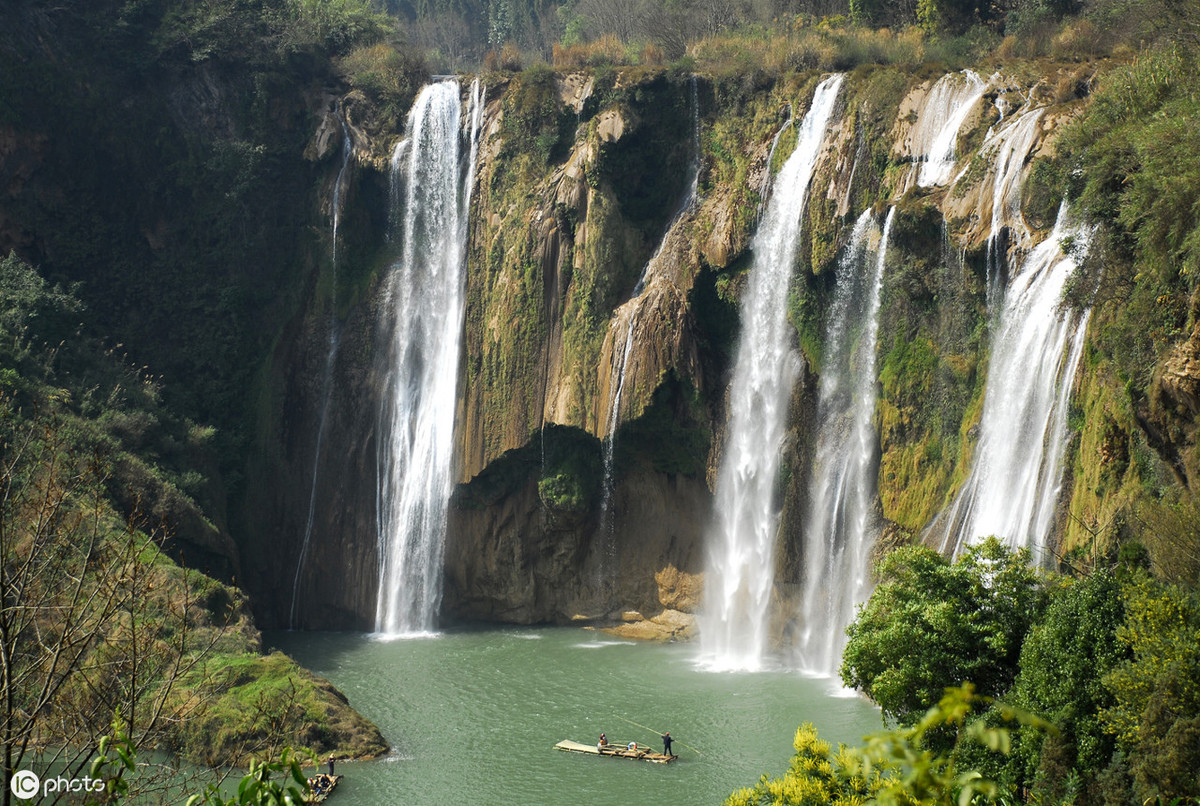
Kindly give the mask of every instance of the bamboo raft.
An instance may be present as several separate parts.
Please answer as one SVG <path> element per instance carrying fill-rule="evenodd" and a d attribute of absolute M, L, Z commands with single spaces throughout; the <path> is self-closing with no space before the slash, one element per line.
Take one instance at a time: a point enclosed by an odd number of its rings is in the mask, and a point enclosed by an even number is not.
<path fill-rule="evenodd" d="M 321 774 L 308 779 L 312 793 L 306 798 L 304 802 L 310 804 L 317 804 L 322 803 L 327 799 L 343 776 L 336 775 Z M 325 785 L 318 787 L 318 782 Z"/>
<path fill-rule="evenodd" d="M 653 763 L 668 763 L 679 757 L 673 755 L 669 756 L 639 745 L 637 750 L 628 750 L 625 745 L 612 744 L 601 750 L 594 744 L 584 744 L 570 740 L 563 740 L 556 744 L 555 748 L 563 751 L 574 752 L 609 757 L 615 757 L 647 761 Z"/>

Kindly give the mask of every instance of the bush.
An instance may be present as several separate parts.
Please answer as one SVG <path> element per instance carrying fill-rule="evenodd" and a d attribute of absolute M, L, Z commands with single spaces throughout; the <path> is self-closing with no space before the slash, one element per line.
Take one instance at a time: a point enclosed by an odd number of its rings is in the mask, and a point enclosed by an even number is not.
<path fill-rule="evenodd" d="M 556 68 L 563 69 L 624 65 L 630 63 L 626 56 L 626 47 L 615 35 L 604 35 L 593 41 L 567 45 L 553 44 L 553 63 Z"/>
<path fill-rule="evenodd" d="M 1104 677 L 1103 682 L 1115 703 L 1100 713 L 1103 724 L 1116 735 L 1118 745 L 1127 755 L 1138 801 L 1200 796 L 1200 664 L 1200 593 L 1156 581 L 1142 574 L 1125 589 L 1126 618 L 1117 635 L 1133 656 Z"/>
<path fill-rule="evenodd" d="M 1046 594 L 1040 573 L 1030 568 L 1028 551 L 1010 552 L 994 537 L 970 549 L 954 564 L 932 549 L 916 546 L 900 548 L 883 559 L 876 570 L 881 583 L 846 632 L 849 637 L 841 669 L 842 682 L 863 692 L 881 707 L 885 717 L 910 725 L 940 699 L 944 686 L 951 681 L 972 680 L 987 697 L 1006 693 L 1016 676 L 1022 641 L 1045 607 Z"/>
<path fill-rule="evenodd" d="M 1102 683 L 1102 677 L 1127 658 L 1128 650 L 1117 638 L 1117 630 L 1125 618 L 1121 586 L 1112 572 L 1100 571 L 1083 579 L 1072 581 L 1054 593 L 1043 620 L 1029 631 L 1021 651 L 1020 667 L 1011 698 L 1014 704 L 1042 714 L 1057 726 L 1056 734 L 1030 729 L 1021 729 L 1010 767 L 1017 784 L 1023 788 L 1031 786 L 1049 798 L 1065 798 L 1064 786 L 1072 775 L 1091 782 L 1109 765 L 1115 741 L 1099 720 L 1099 712 L 1113 704 L 1112 694 Z"/>
<path fill-rule="evenodd" d="M 356 45 L 380 41 L 391 29 L 393 24 L 388 16 L 373 10 L 368 0 L 286 0 L 283 15 L 280 20 L 280 38 L 285 50 L 299 50 L 314 46 L 335 54 L 346 54 Z"/>
<path fill-rule="evenodd" d="M 411 105 L 413 98 L 428 79 L 428 69 L 421 55 L 413 51 L 384 44 L 377 44 L 356 48 L 340 62 L 340 68 L 352 86 L 361 90 L 379 107 L 382 114 L 390 119 L 400 119 Z"/>
<path fill-rule="evenodd" d="M 833 756 L 828 743 L 819 740 L 811 725 L 805 724 L 796 733 L 794 746 L 797 751 L 784 777 L 773 779 L 764 776 L 756 787 L 736 792 L 725 801 L 725 806 L 858 806 L 865 803 L 941 806 L 1011 802 L 998 784 L 972 769 L 963 769 L 954 755 L 929 749 L 931 735 L 958 735 L 960 747 L 978 747 L 986 757 L 1009 753 L 1010 729 L 990 726 L 980 719 L 967 721 L 977 708 L 990 705 L 1002 722 L 1033 726 L 1046 726 L 1040 718 L 978 696 L 970 683 L 947 689 L 913 727 L 904 727 L 867 737 L 865 746 L 851 749 L 841 745 Z"/>

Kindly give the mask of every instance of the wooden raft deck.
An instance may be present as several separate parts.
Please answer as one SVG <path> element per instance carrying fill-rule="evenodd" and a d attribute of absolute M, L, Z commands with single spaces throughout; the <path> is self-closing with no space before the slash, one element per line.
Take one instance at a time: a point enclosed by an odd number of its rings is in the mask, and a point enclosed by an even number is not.
<path fill-rule="evenodd" d="M 584 744 L 570 740 L 563 740 L 556 744 L 555 748 L 564 751 L 575 752 L 608 757 L 616 757 L 647 761 L 654 763 L 668 763 L 675 760 L 677 756 L 669 756 L 653 751 L 648 748 L 641 746 L 635 751 L 628 750 L 622 745 L 613 744 L 601 751 L 593 744 Z"/>
<path fill-rule="evenodd" d="M 328 798 L 343 776 L 337 775 L 319 774 L 308 779 L 310 786 L 314 791 L 306 798 L 304 802 L 310 804 L 317 804 L 322 803 Z M 318 792 L 315 785 L 319 779 L 323 779 L 324 786 L 321 787 L 321 791 Z"/>

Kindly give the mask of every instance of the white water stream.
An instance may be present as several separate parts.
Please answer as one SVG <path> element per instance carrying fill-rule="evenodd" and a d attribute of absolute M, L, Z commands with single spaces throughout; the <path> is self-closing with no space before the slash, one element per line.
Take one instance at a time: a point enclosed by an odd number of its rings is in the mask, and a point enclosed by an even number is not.
<path fill-rule="evenodd" d="M 991 207 L 991 226 L 987 246 L 988 276 L 987 297 L 990 310 L 995 310 L 1008 273 L 1009 245 L 1015 245 L 1020 250 L 1029 249 L 1032 237 L 1021 211 L 1024 166 L 1037 139 L 1039 125 L 1044 109 L 1032 109 L 1019 114 L 1002 127 L 990 132 L 981 150 L 981 154 L 990 154 L 994 178 Z"/>
<path fill-rule="evenodd" d="M 432 632 L 441 598 L 441 580 L 447 508 L 452 486 L 452 441 L 464 302 L 468 214 L 482 113 L 482 94 L 477 80 L 472 86 L 466 133 L 461 123 L 461 90 L 456 80 L 441 80 L 422 89 L 407 119 L 407 140 L 397 146 L 396 161 L 404 181 L 401 256 L 388 275 L 385 301 L 388 371 L 379 432 L 378 534 L 380 569 L 375 631 L 388 637 Z"/>
<path fill-rule="evenodd" d="M 620 350 L 615 349 L 618 340 L 614 335 L 607 416 L 603 435 L 603 471 L 601 509 L 599 523 L 603 544 L 602 573 L 608 575 L 615 550 L 615 522 L 612 511 L 612 500 L 615 489 L 615 459 L 616 433 L 621 421 L 621 408 L 637 322 L 641 309 L 641 297 L 647 283 L 670 240 L 670 235 L 682 218 L 695 207 L 698 194 L 700 155 L 700 131 L 697 80 L 693 74 L 689 83 L 692 134 L 687 186 L 684 197 L 668 224 L 657 249 L 642 270 L 631 296 L 616 312 L 610 328 L 618 332 L 623 328 L 624 332 Z"/>
<path fill-rule="evenodd" d="M 1067 441 L 1067 416 L 1070 392 L 1083 345 L 1090 312 L 1080 313 L 1062 305 L 1063 290 L 1076 266 L 1076 256 L 1086 250 L 1090 232 L 1069 222 L 1065 204 L 1050 236 L 1031 251 L 1006 290 L 993 342 L 981 422 L 970 474 L 956 499 L 933 527 L 941 530 L 942 550 L 957 553 L 965 545 L 991 535 L 1001 537 L 1010 548 L 1029 548 L 1036 563 L 1048 562 L 1045 542 L 1051 530 L 1062 480 L 1062 461 Z"/>
<path fill-rule="evenodd" d="M 742 327 L 729 394 L 730 417 L 717 480 L 714 524 L 707 539 L 708 557 L 701 628 L 701 664 L 713 670 L 756 670 L 762 668 L 767 642 L 768 605 L 773 587 L 778 516 L 775 493 L 789 397 L 799 369 L 792 329 L 786 320 L 787 292 L 795 265 L 809 185 L 844 76 L 833 75 L 818 85 L 810 109 L 800 126 L 796 147 L 775 178 L 774 190 L 752 244 L 753 261 L 741 306 Z"/>
<path fill-rule="evenodd" d="M 910 150 L 915 161 L 913 173 L 918 186 L 923 187 L 945 184 L 951 179 L 956 160 L 956 148 L 958 133 L 970 112 L 983 96 L 989 86 L 974 71 L 965 70 L 960 73 L 949 73 L 943 76 L 931 87 L 912 130 Z"/>
<path fill-rule="evenodd" d="M 831 676 L 837 672 L 845 642 L 845 630 L 855 614 L 855 608 L 870 594 L 870 556 L 879 528 L 876 512 L 876 474 L 878 443 L 875 429 L 878 323 L 887 248 L 895 213 L 894 206 L 889 212 L 872 256 L 867 243 L 879 230 L 869 209 L 857 220 L 847 250 L 839 262 L 834 301 L 828 317 L 818 393 L 817 436 L 808 512 L 804 520 L 803 585 L 799 654 L 801 667 L 812 674 Z"/>

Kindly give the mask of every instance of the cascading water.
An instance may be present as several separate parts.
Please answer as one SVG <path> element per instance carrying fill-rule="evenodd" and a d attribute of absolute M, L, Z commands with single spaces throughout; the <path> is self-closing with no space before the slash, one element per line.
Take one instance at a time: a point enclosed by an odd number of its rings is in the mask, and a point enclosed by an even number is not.
<path fill-rule="evenodd" d="M 981 149 L 981 154 L 991 154 L 994 177 L 991 208 L 991 224 L 987 247 L 987 269 L 988 275 L 987 296 L 989 307 L 995 311 L 999 293 L 1003 288 L 1007 271 L 1008 246 L 1014 243 L 1023 249 L 1029 246 L 1031 235 L 1021 212 L 1022 176 L 1025 162 L 1037 139 L 1039 125 L 1044 109 L 1034 109 L 1025 112 L 1012 119 L 1007 125 L 990 133 Z"/>
<path fill-rule="evenodd" d="M 338 234 L 340 219 L 343 183 L 353 150 L 349 130 L 342 115 L 340 103 L 337 112 L 343 135 L 341 165 L 333 186 L 331 205 L 331 267 L 333 278 L 330 300 L 330 311 L 328 347 L 322 377 L 322 398 L 315 443 L 310 497 L 305 528 L 294 577 L 288 624 L 289 629 L 295 629 L 299 585 L 307 556 L 314 524 L 318 476 L 324 441 L 328 411 L 330 403 L 333 374 L 340 338 L 336 309 L 337 270 L 338 266 Z"/>
<path fill-rule="evenodd" d="M 1066 283 L 1077 265 L 1075 255 L 1086 249 L 1091 232 L 1070 224 L 1065 203 L 1051 235 L 1031 251 L 1006 291 L 993 342 L 979 436 L 970 474 L 954 502 L 933 527 L 943 529 L 942 550 L 957 553 L 963 546 L 990 535 L 1001 537 L 1011 548 L 1028 548 L 1037 563 L 1047 562 L 1045 541 L 1050 532 L 1061 484 L 1062 460 L 1067 440 L 1067 415 L 1070 391 L 1082 349 L 1090 312 L 1079 312 L 1064 305 L 1062 298 Z"/>
<path fill-rule="evenodd" d="M 786 321 L 787 290 L 796 259 L 808 188 L 844 76 L 836 75 L 825 79 L 817 88 L 811 106 L 800 127 L 796 147 L 775 178 L 775 189 L 752 243 L 753 261 L 741 307 L 742 326 L 729 395 L 730 418 L 717 481 L 714 525 L 709 536 L 704 606 L 701 618 L 701 663 L 712 670 L 756 670 L 762 667 L 767 643 L 768 606 L 773 584 L 778 513 L 774 499 L 790 391 L 798 371 L 793 332 Z"/>
<path fill-rule="evenodd" d="M 877 443 L 873 422 L 876 404 L 876 353 L 880 304 L 888 242 L 896 208 L 889 210 L 873 261 L 868 259 L 867 241 L 878 229 L 869 210 L 857 220 L 847 250 L 839 262 L 834 302 L 829 312 L 821 365 L 817 410 L 818 429 L 808 512 L 804 522 L 804 572 L 799 651 L 802 668 L 813 674 L 834 675 L 845 643 L 845 629 L 854 616 L 856 606 L 869 596 L 869 560 L 879 526 L 875 515 Z"/>
<path fill-rule="evenodd" d="M 451 79 L 426 86 L 417 97 L 407 121 L 408 139 L 400 145 L 404 178 L 401 256 L 388 275 L 386 295 L 388 367 L 379 440 L 378 526 L 380 569 L 375 631 L 387 637 L 430 633 L 440 604 L 442 564 L 447 508 L 452 486 L 452 439 L 463 314 L 468 214 L 482 111 L 482 94 L 477 80 L 472 86 L 467 135 L 468 153 L 464 154 L 459 83 Z"/>
<path fill-rule="evenodd" d="M 611 560 L 614 526 L 611 510 L 615 481 L 615 454 L 616 432 L 620 422 L 621 403 L 625 389 L 629 358 L 632 351 L 637 320 L 640 309 L 638 301 L 644 291 L 648 277 L 659 260 L 668 242 L 669 235 L 683 216 L 691 210 L 696 202 L 698 191 L 700 148 L 700 131 L 697 82 L 693 75 L 689 83 L 692 132 L 687 190 L 678 208 L 672 217 L 654 254 L 643 268 L 630 299 L 616 313 L 613 327 L 624 330 L 621 350 L 612 350 L 613 364 L 610 371 L 610 391 L 603 448 L 603 476 L 600 525 L 606 543 L 604 561 Z"/>
<path fill-rule="evenodd" d="M 947 73 L 932 86 L 911 133 L 911 154 L 917 162 L 913 170 L 917 186 L 926 187 L 945 184 L 951 179 L 956 157 L 956 144 L 958 133 L 969 113 L 983 96 L 989 86 L 973 71 L 965 70 L 960 73 Z"/>

